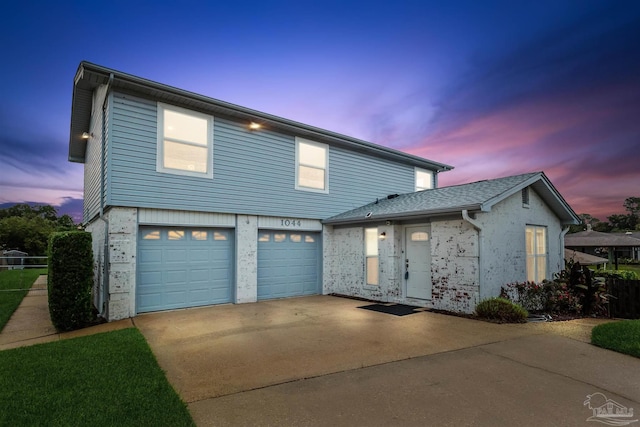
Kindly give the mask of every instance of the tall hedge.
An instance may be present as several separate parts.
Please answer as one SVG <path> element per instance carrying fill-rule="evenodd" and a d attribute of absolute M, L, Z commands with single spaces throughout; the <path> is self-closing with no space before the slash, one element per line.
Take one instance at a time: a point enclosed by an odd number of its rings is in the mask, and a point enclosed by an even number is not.
<path fill-rule="evenodd" d="M 93 279 L 93 265 L 92 242 L 91 234 L 83 231 L 54 232 L 49 239 L 48 288 L 48 295 L 50 316 L 53 324 L 58 331 L 68 331 L 77 329 L 87 326 L 93 319 L 93 312 L 91 298 L 91 291 Z"/>

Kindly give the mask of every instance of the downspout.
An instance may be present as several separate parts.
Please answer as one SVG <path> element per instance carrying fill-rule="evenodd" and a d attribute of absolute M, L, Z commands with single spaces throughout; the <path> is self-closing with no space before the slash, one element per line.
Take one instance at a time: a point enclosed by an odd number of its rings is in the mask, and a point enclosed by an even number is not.
<path fill-rule="evenodd" d="M 104 258 L 103 269 L 103 283 L 102 302 L 99 316 L 108 320 L 108 305 L 107 303 L 109 295 L 109 223 L 107 219 L 104 215 L 104 201 L 106 194 L 105 170 L 106 152 L 106 127 L 107 105 L 112 83 L 115 75 L 111 72 L 107 85 L 102 106 L 101 129 L 101 139 L 100 186 L 100 191 L 99 218 L 104 222 L 104 241 L 103 254 Z"/>
<path fill-rule="evenodd" d="M 564 255 L 565 237 L 568 232 L 570 229 L 569 225 L 561 231 L 560 236 L 560 258 L 562 261 L 562 265 L 559 266 L 561 271 L 566 267 L 565 264 Z"/>
<path fill-rule="evenodd" d="M 461 211 L 463 220 L 469 223 L 477 230 L 478 234 L 478 297 L 480 301 L 481 298 L 481 292 L 485 283 L 484 274 L 485 276 L 485 270 L 484 266 L 485 262 L 482 256 L 484 243 L 484 234 L 481 225 L 476 221 L 469 216 L 468 211 L 465 209 Z M 479 301 L 476 301 L 476 305 L 479 302 Z"/>

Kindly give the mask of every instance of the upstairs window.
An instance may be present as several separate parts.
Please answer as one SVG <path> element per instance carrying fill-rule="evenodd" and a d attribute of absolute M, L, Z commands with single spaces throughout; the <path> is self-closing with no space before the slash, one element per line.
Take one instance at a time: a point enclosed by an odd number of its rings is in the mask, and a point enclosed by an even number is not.
<path fill-rule="evenodd" d="M 539 283 L 547 278 L 547 231 L 546 227 L 538 226 L 526 226 L 526 265 L 527 281 Z"/>
<path fill-rule="evenodd" d="M 296 182 L 295 189 L 328 193 L 328 145 L 317 143 L 300 138 L 296 138 Z"/>
<path fill-rule="evenodd" d="M 158 138 L 157 171 L 182 175 L 213 178 L 213 157 L 212 153 L 213 141 L 213 118 L 208 115 L 164 104 L 158 103 Z"/>
<path fill-rule="evenodd" d="M 427 170 L 416 168 L 415 171 L 415 191 L 421 191 L 433 188 L 433 172 Z"/>

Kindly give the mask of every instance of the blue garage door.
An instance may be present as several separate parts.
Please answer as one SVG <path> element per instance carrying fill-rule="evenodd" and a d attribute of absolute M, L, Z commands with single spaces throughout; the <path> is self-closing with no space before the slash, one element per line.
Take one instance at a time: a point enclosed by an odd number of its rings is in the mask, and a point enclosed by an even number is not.
<path fill-rule="evenodd" d="M 320 274 L 321 250 L 320 233 L 308 232 L 268 231 L 260 231 L 258 242 L 258 296 L 259 300 L 318 294 L 320 290 Z"/>
<path fill-rule="evenodd" d="M 146 227 L 140 227 L 138 258 L 136 304 L 138 313 L 232 302 L 233 268 L 233 231 L 226 229 L 205 229 L 170 227 Z"/>

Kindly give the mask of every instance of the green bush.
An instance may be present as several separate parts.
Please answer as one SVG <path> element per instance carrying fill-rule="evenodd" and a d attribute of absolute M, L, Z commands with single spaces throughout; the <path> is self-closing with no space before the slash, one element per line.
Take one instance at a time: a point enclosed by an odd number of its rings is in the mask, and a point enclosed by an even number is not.
<path fill-rule="evenodd" d="M 483 300 L 479 302 L 476 308 L 476 313 L 479 317 L 490 320 L 509 323 L 525 323 L 529 313 L 519 305 L 512 302 L 504 298 L 497 297 Z"/>
<path fill-rule="evenodd" d="M 77 329 L 87 326 L 93 319 L 93 312 L 91 298 L 91 291 L 93 279 L 93 259 L 91 234 L 83 231 L 73 231 L 71 232 L 61 232 L 52 234 L 49 241 L 48 292 L 50 316 L 53 324 L 58 331 L 68 331 Z"/>
<path fill-rule="evenodd" d="M 609 270 L 603 271 L 599 270 L 594 273 L 594 276 L 598 277 L 611 278 L 617 278 L 625 280 L 640 280 L 640 275 L 634 271 L 630 270 Z"/>

